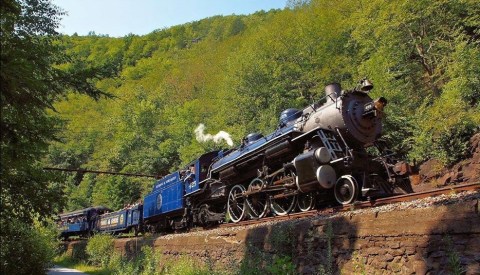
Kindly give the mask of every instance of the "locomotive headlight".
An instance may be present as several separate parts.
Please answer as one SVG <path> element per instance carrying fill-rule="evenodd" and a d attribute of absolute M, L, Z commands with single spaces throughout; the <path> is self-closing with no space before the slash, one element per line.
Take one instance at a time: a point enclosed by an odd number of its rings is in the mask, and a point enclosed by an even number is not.
<path fill-rule="evenodd" d="M 372 118 L 376 116 L 376 111 L 374 102 L 369 102 L 365 104 L 364 103 L 362 117 L 365 118 Z"/>
<path fill-rule="evenodd" d="M 366 113 L 372 111 L 375 107 L 374 102 L 369 102 L 365 104 L 364 107 L 364 113 Z"/>
<path fill-rule="evenodd" d="M 364 105 L 363 110 L 362 117 L 367 118 L 372 118 L 377 116 L 381 116 L 383 113 L 384 108 L 387 104 L 387 100 L 383 97 L 381 97 L 372 102 L 369 102 Z"/>

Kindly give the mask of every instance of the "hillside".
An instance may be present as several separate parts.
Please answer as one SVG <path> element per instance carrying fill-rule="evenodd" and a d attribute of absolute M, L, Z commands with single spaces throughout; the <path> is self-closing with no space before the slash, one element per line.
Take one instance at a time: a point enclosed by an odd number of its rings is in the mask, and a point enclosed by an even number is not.
<path fill-rule="evenodd" d="M 56 103 L 51 115 L 63 121 L 62 135 L 50 147 L 46 165 L 73 169 L 77 168 L 163 175 L 194 159 L 200 153 L 229 146 L 227 144 L 199 143 L 195 138 L 194 129 L 202 122 L 209 134 L 223 130 L 231 134 L 236 145 L 249 132 L 269 133 L 276 128 L 279 114 L 283 109 L 304 106 L 323 95 L 323 87 L 330 82 L 340 82 L 344 88 L 353 88 L 358 80 L 366 76 L 375 84 L 372 97 L 384 96 L 389 100 L 384 138 L 396 149 L 413 161 L 421 162 L 433 158 L 445 166 L 451 165 L 464 157 L 468 150 L 467 142 L 480 124 L 480 58 L 480 18 L 480 8 L 475 0 L 403 1 L 331 1 L 316 0 L 306 3 L 300 1 L 286 9 L 261 12 L 246 16 L 219 16 L 160 30 L 141 36 L 131 35 L 121 38 L 92 35 L 63 37 L 62 44 L 68 52 L 83 61 L 61 65 L 64 70 L 86 68 L 105 76 L 94 85 L 110 95 L 96 101 L 87 96 L 71 93 L 64 101 Z M 116 209 L 139 199 L 151 186 L 151 179 L 88 175 L 69 175 L 66 181 L 66 194 L 70 197 L 67 210 L 102 204 Z"/>

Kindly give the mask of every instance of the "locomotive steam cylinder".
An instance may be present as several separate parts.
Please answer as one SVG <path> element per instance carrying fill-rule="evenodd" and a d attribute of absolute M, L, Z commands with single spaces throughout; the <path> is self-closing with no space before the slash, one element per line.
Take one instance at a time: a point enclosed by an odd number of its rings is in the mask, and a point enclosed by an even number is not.
<path fill-rule="evenodd" d="M 321 147 L 314 150 L 309 151 L 297 156 L 293 161 L 293 165 L 295 168 L 297 174 L 295 181 L 298 189 L 302 192 L 307 192 L 315 190 L 319 188 L 322 189 L 328 189 L 332 188 L 336 180 L 336 174 L 334 169 L 328 164 L 331 159 L 327 149 L 325 147 Z"/>

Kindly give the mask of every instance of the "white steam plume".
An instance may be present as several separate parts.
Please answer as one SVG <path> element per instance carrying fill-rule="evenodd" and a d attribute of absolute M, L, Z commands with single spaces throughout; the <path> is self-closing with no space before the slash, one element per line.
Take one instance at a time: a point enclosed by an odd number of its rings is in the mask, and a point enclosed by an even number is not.
<path fill-rule="evenodd" d="M 233 146 L 233 142 L 230 136 L 231 135 L 224 131 L 219 131 L 216 135 L 206 134 L 204 134 L 205 126 L 204 124 L 199 124 L 197 128 L 193 131 L 195 132 L 197 141 L 201 142 L 205 142 L 211 140 L 212 140 L 216 143 L 218 143 L 222 140 L 226 140 L 225 141 L 229 146 Z"/>

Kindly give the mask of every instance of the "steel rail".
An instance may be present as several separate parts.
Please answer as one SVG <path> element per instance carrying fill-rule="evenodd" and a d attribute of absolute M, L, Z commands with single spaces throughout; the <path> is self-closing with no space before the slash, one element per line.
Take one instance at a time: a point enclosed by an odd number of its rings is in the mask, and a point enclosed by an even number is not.
<path fill-rule="evenodd" d="M 389 197 L 374 200 L 359 202 L 349 205 L 343 205 L 318 209 L 302 212 L 298 212 L 281 216 L 273 216 L 256 219 L 247 220 L 236 223 L 229 223 L 221 224 L 207 228 L 195 227 L 185 232 L 176 232 L 179 233 L 196 232 L 209 230 L 217 228 L 228 228 L 265 223 L 271 221 L 280 221 L 302 219 L 302 218 L 313 217 L 320 215 L 329 215 L 337 213 L 346 212 L 358 209 L 369 208 L 401 202 L 413 201 L 419 199 L 438 196 L 447 194 L 464 192 L 465 191 L 473 191 L 480 190 L 480 182 L 475 182 L 475 183 L 452 186 L 441 188 L 439 189 Z M 122 239 L 136 238 L 138 237 L 122 236 Z"/>
<path fill-rule="evenodd" d="M 350 211 L 358 209 L 369 208 L 401 202 L 406 202 L 429 197 L 434 197 L 446 194 L 463 192 L 464 191 L 471 191 L 480 190 L 480 182 L 475 182 L 475 183 L 452 186 L 442 188 L 433 190 L 388 197 L 368 201 L 358 202 L 353 204 L 336 206 L 302 212 L 298 212 L 281 216 L 274 216 L 257 219 L 246 220 L 236 223 L 232 223 L 220 224 L 219 227 L 234 227 L 265 223 L 263 222 L 290 220 L 299 219 L 307 217 L 313 217 L 322 214 L 326 215 L 331 214 Z"/>

